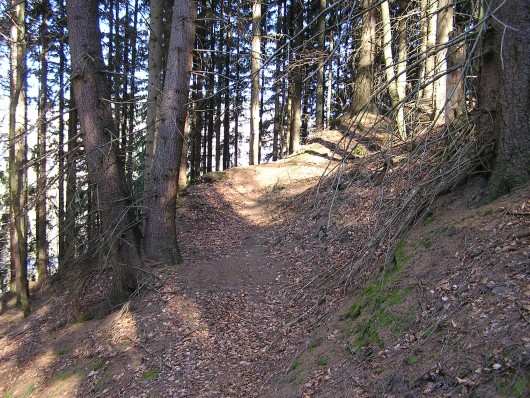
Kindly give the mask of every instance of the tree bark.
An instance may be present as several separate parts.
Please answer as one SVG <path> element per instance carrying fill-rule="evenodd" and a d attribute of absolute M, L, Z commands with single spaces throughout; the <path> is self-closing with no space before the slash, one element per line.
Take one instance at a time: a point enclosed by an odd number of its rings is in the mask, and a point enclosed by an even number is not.
<path fill-rule="evenodd" d="M 454 0 L 439 0 L 439 10 L 437 26 L 437 34 L 436 41 L 439 48 L 436 53 L 436 66 L 435 70 L 437 78 L 434 84 L 434 108 L 437 125 L 441 125 L 445 123 L 445 119 L 447 95 L 447 60 L 448 50 L 446 47 L 450 37 L 454 25 L 453 21 L 454 13 Z"/>
<path fill-rule="evenodd" d="M 281 138 L 282 132 L 281 130 L 283 114 L 281 104 L 282 92 L 281 94 L 282 70 L 284 63 L 282 47 L 284 43 L 282 27 L 283 25 L 283 0 L 278 5 L 276 21 L 276 33 L 278 36 L 276 39 L 276 53 L 274 79 L 274 113 L 273 136 L 273 161 L 275 161 L 281 157 Z"/>
<path fill-rule="evenodd" d="M 11 21 L 10 66 L 10 102 L 9 135 L 10 142 L 9 159 L 10 192 L 11 210 L 10 248 L 11 252 L 12 270 L 15 276 L 15 288 L 17 295 L 17 303 L 21 303 L 24 316 L 28 316 L 30 312 L 29 289 L 27 274 L 27 223 L 26 219 L 27 205 L 26 179 L 27 137 L 27 115 L 26 102 L 27 80 L 26 51 L 26 1 L 11 0 Z"/>
<path fill-rule="evenodd" d="M 491 176 L 484 197 L 484 201 L 489 201 L 529 182 L 530 178 L 530 65 L 530 3 L 526 1 L 508 0 L 496 11 L 494 19 L 486 13 L 488 27 L 482 47 L 482 64 L 479 76 L 479 90 L 478 107 L 484 114 L 480 120 L 480 128 L 489 130 L 495 145 L 490 157 Z M 503 2 L 499 0 L 486 1 L 487 12 L 494 10 Z"/>
<path fill-rule="evenodd" d="M 318 48 L 320 52 L 317 72 L 316 104 L 316 128 L 320 129 L 324 127 L 324 85 L 325 63 L 325 36 L 326 22 L 324 10 L 326 9 L 327 0 L 318 0 L 318 10 L 319 14 L 318 19 L 318 36 L 317 40 L 318 44 Z"/>
<path fill-rule="evenodd" d="M 51 6 L 48 0 L 44 0 L 41 4 L 40 14 L 41 12 L 40 39 L 40 63 L 38 117 L 38 151 L 37 176 L 36 236 L 37 262 L 37 281 L 40 285 L 46 280 L 48 273 L 48 253 L 47 230 L 47 185 L 46 162 L 46 146 L 48 94 L 48 53 L 49 43 L 48 20 L 51 15 Z"/>
<path fill-rule="evenodd" d="M 146 119 L 145 153 L 144 176 L 144 202 L 145 200 L 145 193 L 151 177 L 151 166 L 157 140 L 157 133 L 159 125 L 159 106 L 162 90 L 163 49 L 162 47 L 163 39 L 163 20 L 164 4 L 165 0 L 150 0 L 150 14 L 149 25 L 150 31 L 148 53 L 148 77 L 147 96 Z"/>
<path fill-rule="evenodd" d="M 261 62 L 261 32 L 260 28 L 261 12 L 261 4 L 260 0 L 254 0 L 252 8 L 252 39 L 251 62 L 251 90 L 250 113 L 250 137 L 249 160 L 249 165 L 255 165 L 259 164 L 259 103 L 260 84 L 259 79 L 259 73 Z"/>
<path fill-rule="evenodd" d="M 161 119 L 157 145 L 153 156 L 152 173 L 148 186 L 146 201 L 146 217 L 144 239 L 144 248 L 146 257 L 151 261 L 175 264 L 182 261 L 176 238 L 176 204 L 178 167 L 181 159 L 188 104 L 190 71 L 192 67 L 192 52 L 194 44 L 197 3 L 189 0 L 176 0 L 173 7 L 172 27 L 168 55 L 169 57 L 162 101 L 160 108 Z"/>
<path fill-rule="evenodd" d="M 67 4 L 69 39 L 72 63 L 72 82 L 83 135 L 89 179 L 95 187 L 97 194 L 97 206 L 101 220 L 104 248 L 102 252 L 111 265 L 113 271 L 112 290 L 110 296 L 112 303 L 118 304 L 127 299 L 137 286 L 136 270 L 142 266 L 138 228 L 131 205 L 131 196 L 125 180 L 125 169 L 118 145 L 118 138 L 111 112 L 109 86 L 104 74 L 106 69 L 103 61 L 99 25 L 98 0 L 69 0 Z"/>
<path fill-rule="evenodd" d="M 393 60 L 392 47 L 392 33 L 388 0 L 381 3 L 381 17 L 383 25 L 383 50 L 385 62 L 385 69 L 389 95 L 390 96 L 392 108 L 396 115 L 396 122 L 398 131 L 400 136 L 403 140 L 406 139 L 406 135 L 404 115 L 403 104 L 404 96 L 400 99 L 400 91 L 398 91 L 398 83 L 396 77 L 395 65 Z"/>
<path fill-rule="evenodd" d="M 292 69 L 292 87 L 291 110 L 290 137 L 289 154 L 293 154 L 299 149 L 300 143 L 301 124 L 302 104 L 302 97 L 303 83 L 302 74 L 301 55 L 303 43 L 303 12 L 301 4 L 301 0 L 294 0 L 291 5 L 291 20 L 295 26 L 292 52 L 294 53 Z"/>
<path fill-rule="evenodd" d="M 375 58 L 376 36 L 376 9 L 374 6 L 374 0 L 363 0 L 363 8 L 367 10 L 364 16 L 359 53 L 359 59 L 357 67 L 357 72 L 354 82 L 354 91 L 348 111 L 348 116 L 352 116 L 358 113 L 368 105 L 368 111 L 373 112 L 377 112 L 377 108 L 375 104 L 370 104 L 370 99 L 373 93 L 374 85 L 374 70 Z"/>

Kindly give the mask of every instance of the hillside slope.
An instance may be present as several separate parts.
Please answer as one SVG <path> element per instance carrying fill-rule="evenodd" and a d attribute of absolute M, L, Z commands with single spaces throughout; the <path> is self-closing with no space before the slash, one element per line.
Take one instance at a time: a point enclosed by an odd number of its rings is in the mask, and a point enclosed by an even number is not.
<path fill-rule="evenodd" d="M 374 202 L 381 189 L 381 153 L 369 145 L 358 146 L 341 161 L 345 146 L 334 147 L 343 135 L 332 131 L 319 133 L 298 154 L 275 163 L 234 169 L 205 176 L 202 183 L 189 188 L 179 207 L 179 240 L 185 261 L 178 267 L 153 266 L 146 270 L 141 290 L 123 309 L 103 318 L 92 318 L 93 313 L 73 307 L 59 285 L 33 294 L 33 314 L 25 321 L 14 307 L 14 299 L 4 295 L 0 315 L 0 393 L 6 397 L 133 397 L 225 397 L 524 396 L 530 388 L 530 246 L 530 189 L 526 188 L 484 207 L 471 206 L 482 187 L 479 179 L 439 199 L 432 208 L 400 242 L 385 241 L 374 249 L 373 261 L 356 268 L 355 257 L 369 241 L 383 210 Z M 86 289 L 95 302 L 101 299 L 101 283 L 107 275 L 104 270 L 90 280 Z M 338 181 L 337 171 L 346 177 Z"/>

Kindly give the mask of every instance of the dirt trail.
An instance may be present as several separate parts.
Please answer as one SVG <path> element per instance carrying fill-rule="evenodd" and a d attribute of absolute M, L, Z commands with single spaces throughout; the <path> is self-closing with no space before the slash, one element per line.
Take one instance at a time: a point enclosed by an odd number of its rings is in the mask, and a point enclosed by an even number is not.
<path fill-rule="evenodd" d="M 290 270 L 292 259 L 277 252 L 276 244 L 281 241 L 285 255 L 292 248 L 278 230 L 286 217 L 271 200 L 271 193 L 281 191 L 284 198 L 297 195 L 315 184 L 327 165 L 332 152 L 322 145 L 310 148 L 313 154 L 301 153 L 289 159 L 257 167 L 238 168 L 214 175 L 215 183 L 205 183 L 190 187 L 178 210 L 179 237 L 184 263 L 177 267 L 158 266 L 147 270 L 155 282 L 146 284 L 138 297 L 122 310 L 102 319 L 92 319 L 81 312 L 74 324 L 65 323 L 65 315 L 70 310 L 67 298 L 51 291 L 33 296 L 33 314 L 26 320 L 22 319 L 12 300 L 2 307 L 4 313 L 0 321 L 0 395 L 14 397 L 23 396 L 102 397 L 129 396 L 186 397 L 249 397 L 257 395 L 266 375 L 277 366 L 278 350 L 270 347 L 280 345 L 286 307 L 286 288 L 283 276 Z M 95 298 L 103 292 L 96 280 L 91 288 Z"/>

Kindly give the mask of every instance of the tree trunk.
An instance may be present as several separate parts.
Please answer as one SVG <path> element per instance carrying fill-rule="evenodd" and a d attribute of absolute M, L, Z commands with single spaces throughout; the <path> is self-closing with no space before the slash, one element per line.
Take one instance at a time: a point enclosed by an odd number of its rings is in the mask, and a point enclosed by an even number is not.
<path fill-rule="evenodd" d="M 230 73 L 230 50 L 228 40 L 226 42 L 224 57 L 224 72 L 223 76 L 224 100 L 223 123 L 223 170 L 226 170 L 230 168 L 230 98 L 231 94 L 229 81 Z M 228 7 L 229 11 L 231 9 L 231 5 L 229 1 Z"/>
<path fill-rule="evenodd" d="M 124 166 L 118 145 L 117 136 L 110 106 L 110 96 L 108 82 L 104 76 L 105 66 L 103 60 L 99 27 L 98 0 L 69 0 L 67 4 L 69 39 L 72 62 L 72 82 L 83 135 L 89 178 L 97 191 L 97 207 L 100 212 L 102 240 L 106 246 L 102 252 L 111 264 L 113 272 L 111 303 L 118 304 L 127 299 L 137 286 L 136 270 L 142 266 L 140 255 L 139 233 L 132 206 L 131 194 L 127 189 Z"/>
<path fill-rule="evenodd" d="M 317 72 L 316 104 L 316 128 L 320 129 L 324 127 L 324 85 L 325 63 L 325 36 L 326 22 L 324 10 L 326 9 L 327 0 L 318 0 L 319 9 L 318 10 L 319 14 L 318 19 L 318 48 L 320 52 Z"/>
<path fill-rule="evenodd" d="M 27 274 L 27 225 L 26 216 L 27 208 L 26 175 L 27 137 L 26 133 L 27 127 L 26 101 L 27 81 L 26 52 L 26 1 L 11 0 L 11 32 L 10 55 L 10 108 L 9 131 L 10 146 L 9 153 L 10 196 L 11 204 L 11 228 L 10 233 L 12 269 L 14 272 L 17 297 L 17 303 L 21 303 L 24 316 L 28 316 L 30 312 L 29 289 Z"/>
<path fill-rule="evenodd" d="M 58 249 L 58 263 L 59 269 L 63 268 L 64 263 L 66 243 L 65 234 L 66 227 L 65 198 L 65 153 L 64 149 L 65 141 L 65 130 L 64 115 L 66 107 L 64 91 L 64 87 L 66 67 L 66 50 L 64 41 L 66 36 L 63 22 L 60 23 L 59 53 L 59 61 L 58 76 L 59 80 L 58 95 L 58 107 L 59 111 L 58 132 L 58 223 L 59 236 Z M 66 16 L 64 0 L 60 4 L 60 17 L 62 21 L 66 21 Z"/>
<path fill-rule="evenodd" d="M 333 61 L 331 60 L 328 66 L 327 87 L 326 111 L 326 126 L 328 129 L 331 128 L 331 113 L 332 95 L 333 73 Z M 329 50 L 332 55 L 334 49 L 334 41 L 333 32 L 330 32 L 330 48 Z"/>
<path fill-rule="evenodd" d="M 282 96 L 281 89 L 283 61 L 284 54 L 281 50 L 284 43 L 282 32 L 283 20 L 283 0 L 278 6 L 276 21 L 276 33 L 278 36 L 276 39 L 276 53 L 274 79 L 274 113 L 273 136 L 273 161 L 276 161 L 281 155 L 281 119 L 283 115 L 280 101 Z"/>
<path fill-rule="evenodd" d="M 66 261 L 63 262 L 63 270 L 67 268 L 70 263 L 74 258 L 77 251 L 78 241 L 78 237 L 76 233 L 76 220 L 77 216 L 76 207 L 76 201 L 77 183 L 76 172 L 78 160 L 78 130 L 79 118 L 74 95 L 73 86 L 71 86 L 70 91 L 69 109 L 67 154 L 66 157 L 66 198 L 65 221 L 65 226 L 64 230 L 65 242 L 64 253 Z"/>
<path fill-rule="evenodd" d="M 438 48 L 436 55 L 436 73 L 437 79 L 434 83 L 434 110 L 437 125 L 441 125 L 445 123 L 445 113 L 447 97 L 447 60 L 448 50 L 446 47 L 453 29 L 454 5 L 454 0 L 439 0 L 439 10 L 437 28 L 437 37 L 436 39 Z"/>
<path fill-rule="evenodd" d="M 374 69 L 375 59 L 376 37 L 376 9 L 374 6 L 374 0 L 363 0 L 363 9 L 368 10 L 364 15 L 364 21 L 362 26 L 362 30 L 358 65 L 353 87 L 354 91 L 351 101 L 348 113 L 350 117 L 358 113 L 368 105 L 368 111 L 373 112 L 377 112 L 377 108 L 375 104 L 369 104 L 374 88 Z"/>
<path fill-rule="evenodd" d="M 383 25 L 383 50 L 385 62 L 385 69 L 389 95 L 390 96 L 392 108 L 396 115 L 396 122 L 399 134 L 402 139 L 406 139 L 406 135 L 405 126 L 403 105 L 402 102 L 405 98 L 400 98 L 396 76 L 395 65 L 393 60 L 392 47 L 392 37 L 391 24 L 388 0 L 381 3 L 381 17 Z"/>
<path fill-rule="evenodd" d="M 295 55 L 293 59 L 294 64 L 292 67 L 292 105 L 291 110 L 290 137 L 289 154 L 293 154 L 298 150 L 300 145 L 302 94 L 303 87 L 302 70 L 302 59 L 301 55 L 303 43 L 303 11 L 300 2 L 303 0 L 294 0 L 291 5 L 291 21 L 295 24 L 293 45 L 292 51 Z"/>
<path fill-rule="evenodd" d="M 41 4 L 41 8 L 40 45 L 40 63 L 38 115 L 38 152 L 37 175 L 36 235 L 37 265 L 37 281 L 40 285 L 47 279 L 48 258 L 47 225 L 47 185 L 46 162 L 46 146 L 48 94 L 48 50 L 49 46 L 48 25 L 48 19 L 51 15 L 51 6 L 48 0 L 44 0 Z"/>
<path fill-rule="evenodd" d="M 149 25 L 150 31 L 148 53 L 148 74 L 147 97 L 146 120 L 145 154 L 144 175 L 144 203 L 145 201 L 145 193 L 151 177 L 151 166 L 157 140 L 157 134 L 159 123 L 159 106 L 162 89 L 163 51 L 162 45 L 163 41 L 163 22 L 164 4 L 165 0 L 150 0 L 150 7 Z"/>
<path fill-rule="evenodd" d="M 259 79 L 259 74 L 261 62 L 261 33 L 260 29 L 261 13 L 261 4 L 260 0 L 254 0 L 252 8 L 252 39 L 251 62 L 251 85 L 250 116 L 250 137 L 249 160 L 249 165 L 255 165 L 259 164 L 259 103 L 260 84 Z"/>
<path fill-rule="evenodd" d="M 426 42 L 426 53 L 422 54 L 427 57 L 424 62 L 425 66 L 425 70 L 424 81 L 419 83 L 425 84 L 422 94 L 422 98 L 428 106 L 429 110 L 434 110 L 434 80 L 436 64 L 436 58 L 434 54 L 436 43 L 438 8 L 438 0 L 427 0 L 428 5 L 427 7 L 426 20 L 422 22 L 426 24 L 427 31 Z"/>
<path fill-rule="evenodd" d="M 190 71 L 192 67 L 192 52 L 194 44 L 197 3 L 189 0 L 176 0 L 173 7 L 172 25 L 168 55 L 167 73 L 165 80 L 162 102 L 160 108 L 161 119 L 157 145 L 153 156 L 152 173 L 148 186 L 146 201 L 146 218 L 144 238 L 144 248 L 147 258 L 152 261 L 174 264 L 182 261 L 176 238 L 176 204 L 178 168 L 181 159 L 188 104 Z"/>
<path fill-rule="evenodd" d="M 479 89 L 478 108 L 485 112 L 480 121 L 480 128 L 490 130 L 495 144 L 490 163 L 491 174 L 484 200 L 489 201 L 527 183 L 530 179 L 530 62 L 530 3 L 526 1 L 507 0 L 495 14 L 495 18 L 489 17 L 487 22 L 489 26 L 483 42 L 482 64 L 479 76 Z M 503 1 L 493 0 L 487 2 L 490 10 L 495 10 Z"/>

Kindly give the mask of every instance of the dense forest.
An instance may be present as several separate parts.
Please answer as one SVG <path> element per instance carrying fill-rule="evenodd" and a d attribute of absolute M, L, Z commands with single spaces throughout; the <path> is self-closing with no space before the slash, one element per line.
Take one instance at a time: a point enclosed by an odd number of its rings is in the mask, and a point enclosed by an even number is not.
<path fill-rule="evenodd" d="M 312 195 L 316 202 L 327 196 L 327 219 L 316 233 L 319 241 L 329 235 L 336 203 L 353 181 L 365 179 L 378 194 L 369 236 L 356 251 L 341 254 L 347 264 L 316 277 L 324 286 L 331 279 L 349 292 L 358 270 L 392 252 L 405 232 L 429 214 L 436 199 L 478 175 L 486 181 L 473 203 L 482 205 L 527 184 L 530 176 L 530 63 L 530 4 L 519 0 L 278 0 L 273 2 L 229 0 L 1 0 L 0 45 L 4 74 L 1 78 L 3 161 L 1 165 L 0 292 L 13 295 L 25 318 L 32 313 L 32 293 L 50 286 L 67 286 L 78 302 L 91 301 L 85 287 L 106 274 L 105 311 L 118 308 L 152 282 L 152 270 L 183 263 L 179 206 L 190 187 L 222 178 L 223 172 L 236 167 L 278 163 L 298 155 L 325 130 L 340 132 Z M 217 234 L 228 234 L 229 226 L 217 225 Z M 353 177 L 349 166 L 357 161 Z"/>

